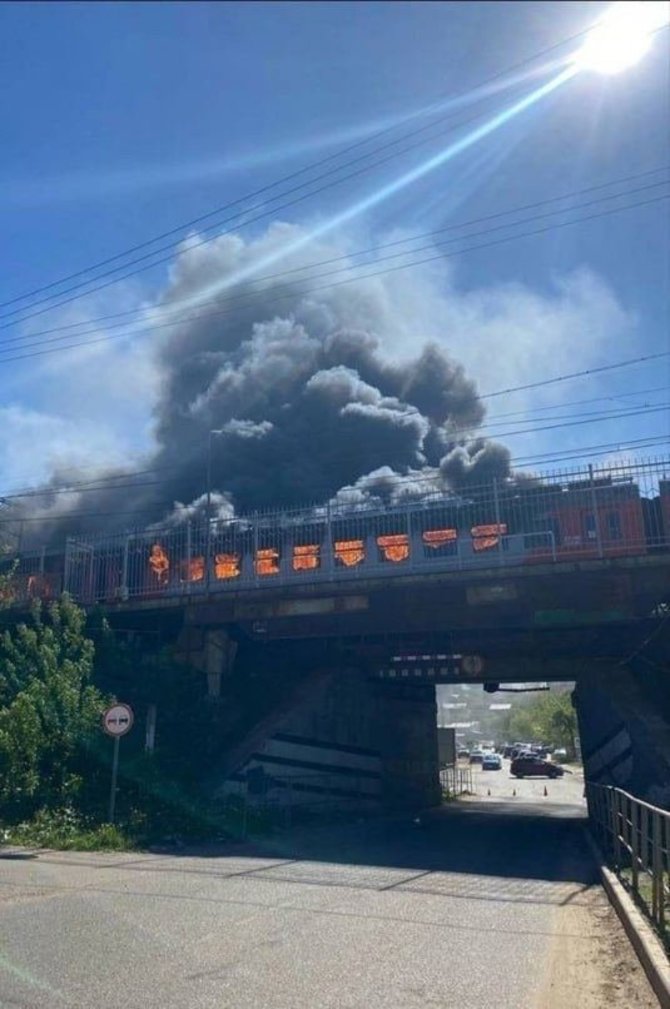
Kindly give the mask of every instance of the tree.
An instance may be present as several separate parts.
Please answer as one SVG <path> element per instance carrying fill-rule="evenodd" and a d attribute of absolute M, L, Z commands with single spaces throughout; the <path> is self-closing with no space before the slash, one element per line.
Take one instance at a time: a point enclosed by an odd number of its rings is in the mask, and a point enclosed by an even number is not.
<path fill-rule="evenodd" d="M 99 721 L 104 705 L 103 694 L 91 684 L 94 650 L 93 642 L 85 636 L 85 613 L 65 596 L 45 609 L 41 604 L 35 604 L 31 620 L 5 632 L 0 638 L 0 795 L 5 810 L 27 815 L 42 807 L 55 807 L 75 802 L 82 788 L 86 744 L 99 730 Z"/>
<path fill-rule="evenodd" d="M 513 709 L 509 715 L 506 728 L 507 737 L 516 741 L 541 741 L 556 747 L 565 747 L 569 756 L 574 757 L 576 749 L 577 726 L 576 713 L 572 704 L 570 692 L 564 690 L 544 693 L 522 708 Z"/>
<path fill-rule="evenodd" d="M 14 563 L 4 571 L 0 571 L 0 609 L 10 605 L 14 598 L 13 576 L 17 565 Z M 2 551 L 0 548 L 0 561 L 2 558 Z"/>

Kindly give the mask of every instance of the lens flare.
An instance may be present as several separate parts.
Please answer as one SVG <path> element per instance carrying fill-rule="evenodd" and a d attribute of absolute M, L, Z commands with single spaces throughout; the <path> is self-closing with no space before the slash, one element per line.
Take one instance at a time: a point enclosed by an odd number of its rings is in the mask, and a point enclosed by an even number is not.
<path fill-rule="evenodd" d="M 212 284 L 199 290 L 196 295 L 171 304 L 170 308 L 185 308 L 196 307 L 204 300 L 208 300 L 304 248 L 313 242 L 363 214 L 448 162 L 486 137 L 551 93 L 576 75 L 579 68 L 573 63 L 548 81 L 493 116 L 434 155 L 334 216 L 298 239 L 287 243 L 273 253 L 260 257 L 248 266 L 224 277 Z"/>
<path fill-rule="evenodd" d="M 588 35 L 584 44 L 576 55 L 575 64 L 580 70 L 589 70 L 608 75 L 616 74 L 638 63 L 650 48 L 654 32 L 665 26 L 670 19 L 670 3 L 651 0 L 623 0 L 612 5 L 603 17 Z"/>

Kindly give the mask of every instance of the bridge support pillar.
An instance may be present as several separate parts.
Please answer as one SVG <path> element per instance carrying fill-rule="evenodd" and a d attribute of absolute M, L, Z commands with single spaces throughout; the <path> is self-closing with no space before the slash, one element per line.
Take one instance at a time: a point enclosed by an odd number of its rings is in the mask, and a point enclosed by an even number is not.
<path fill-rule="evenodd" d="M 407 808 L 415 810 L 441 802 L 437 740 L 435 690 L 432 684 L 373 683 L 361 669 L 331 669 L 309 675 L 270 713 L 255 726 L 225 761 L 225 783 L 217 788 L 224 794 L 238 790 L 249 775 L 262 775 L 265 789 L 275 803 L 326 811 L 338 808 L 350 811 L 370 812 L 383 808 Z"/>
<path fill-rule="evenodd" d="M 218 699 L 221 693 L 221 681 L 223 676 L 231 674 L 237 650 L 237 643 L 230 638 L 224 630 L 209 630 L 205 632 L 204 655 L 205 671 L 207 676 L 208 696 Z"/>
<path fill-rule="evenodd" d="M 387 805 L 416 808 L 437 805 L 441 801 L 438 750 L 435 687 L 431 684 L 385 683 L 377 687 L 377 709 L 378 743 L 382 761 L 385 800 Z"/>
<path fill-rule="evenodd" d="M 621 666 L 597 667 L 577 682 L 575 697 L 579 721 L 582 752 L 586 779 L 597 783 L 617 786 L 645 800 L 670 809 L 670 705 L 665 688 L 661 697 L 665 697 L 665 711 L 658 698 L 650 694 L 646 675 Z"/>
<path fill-rule="evenodd" d="M 234 664 L 237 651 L 237 644 L 223 629 L 200 629 L 186 626 L 178 638 L 175 657 L 203 673 L 207 676 L 207 693 L 210 698 L 216 699 L 220 698 L 222 678 L 231 674 Z"/>

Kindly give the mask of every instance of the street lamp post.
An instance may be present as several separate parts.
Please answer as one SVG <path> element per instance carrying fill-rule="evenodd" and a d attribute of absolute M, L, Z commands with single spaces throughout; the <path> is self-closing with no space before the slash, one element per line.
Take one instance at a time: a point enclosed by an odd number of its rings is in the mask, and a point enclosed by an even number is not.
<path fill-rule="evenodd" d="M 214 436 L 219 436 L 224 433 L 221 429 L 209 430 L 208 439 L 206 481 L 206 519 L 207 523 L 206 534 L 206 588 L 209 593 L 210 585 L 211 553 L 211 530 L 212 518 L 211 505 L 212 483 L 212 445 Z"/>

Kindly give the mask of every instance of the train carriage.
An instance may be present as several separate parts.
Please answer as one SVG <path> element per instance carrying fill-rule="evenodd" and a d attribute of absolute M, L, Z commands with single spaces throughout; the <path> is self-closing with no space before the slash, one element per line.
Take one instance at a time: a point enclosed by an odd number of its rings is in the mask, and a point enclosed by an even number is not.
<path fill-rule="evenodd" d="M 529 480 L 501 481 L 467 491 L 467 495 L 439 495 L 395 505 L 337 500 L 329 505 L 283 513 L 256 515 L 213 522 L 210 528 L 202 521 L 113 535 L 79 538 L 68 541 L 66 549 L 22 552 L 11 581 L 12 602 L 54 598 L 65 588 L 83 604 L 221 591 L 238 586 L 292 584 L 398 574 L 411 570 L 439 571 L 631 556 L 670 549 L 670 478 L 664 475 L 639 487 L 648 473 L 640 466 L 638 482 L 624 468 L 617 480 L 612 475 L 573 482 Z"/>

